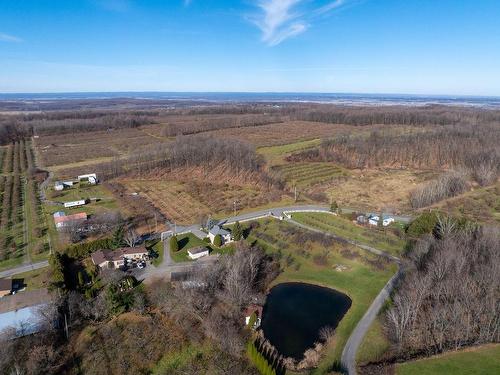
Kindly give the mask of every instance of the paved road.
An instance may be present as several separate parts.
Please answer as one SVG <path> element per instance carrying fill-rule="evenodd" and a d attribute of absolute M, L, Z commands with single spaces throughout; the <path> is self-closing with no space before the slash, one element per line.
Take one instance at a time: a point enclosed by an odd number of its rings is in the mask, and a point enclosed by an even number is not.
<path fill-rule="evenodd" d="M 397 281 L 401 274 L 399 269 L 398 271 L 388 282 L 374 300 L 371 305 L 357 325 L 345 345 L 341 357 L 341 363 L 344 369 L 346 369 L 349 375 L 356 375 L 356 355 L 361 344 L 365 336 L 371 325 L 378 315 L 385 302 L 390 295 Z"/>
<path fill-rule="evenodd" d="M 10 277 L 14 275 L 26 272 L 37 269 L 43 268 L 48 266 L 48 261 L 42 261 L 34 263 L 26 264 L 3 271 L 0 271 L 0 278 Z"/>

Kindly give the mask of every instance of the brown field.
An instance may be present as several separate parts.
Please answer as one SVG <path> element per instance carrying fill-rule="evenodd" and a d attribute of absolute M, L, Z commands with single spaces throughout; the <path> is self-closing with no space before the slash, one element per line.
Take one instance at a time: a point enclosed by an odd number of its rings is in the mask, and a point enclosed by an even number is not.
<path fill-rule="evenodd" d="M 224 184 L 217 184 L 201 181 L 175 182 L 167 180 L 156 180 L 124 179 L 119 182 L 128 188 L 129 193 L 137 193 L 155 206 L 170 220 L 179 224 L 191 224 L 199 221 L 202 216 L 213 214 L 229 214 L 233 212 L 235 203 L 238 211 L 244 208 L 264 206 L 273 200 L 279 201 L 282 197 L 275 193 L 262 190 L 254 186 L 244 186 Z"/>
<path fill-rule="evenodd" d="M 317 185 L 309 190 L 313 192 L 319 192 L 323 191 L 328 195 L 331 200 L 335 200 L 342 206 L 365 211 L 382 209 L 397 212 L 408 212 L 410 208 L 408 197 L 409 193 L 420 184 L 436 176 L 438 172 L 426 171 L 403 170 L 393 169 L 372 169 L 368 170 L 353 170 L 349 171 L 349 176 L 339 178 L 328 184 Z"/>
<path fill-rule="evenodd" d="M 71 135 L 66 134 L 50 136 L 42 136 L 36 139 L 36 143 L 38 154 L 44 167 L 51 167 L 58 166 L 58 169 L 69 166 L 75 163 L 83 162 L 87 164 L 95 160 L 110 159 L 116 157 L 126 156 L 131 152 L 156 144 L 162 143 L 167 141 L 153 136 L 138 128 L 119 129 L 118 130 L 83 133 L 79 133 Z"/>
<path fill-rule="evenodd" d="M 301 121 L 290 121 L 290 122 L 250 127 L 225 129 L 217 130 L 205 133 L 219 137 L 228 138 L 234 138 L 247 141 L 257 146 L 265 146 L 278 145 L 296 142 L 302 140 L 325 137 L 330 137 L 339 134 L 353 131 L 353 127 L 344 125 L 329 124 Z"/>
<path fill-rule="evenodd" d="M 435 205 L 434 207 L 454 215 L 467 217 L 467 218 L 481 222 L 490 223 L 500 223 L 500 184 L 498 181 L 495 185 L 483 188 L 476 188 L 459 196 L 449 199 Z"/>

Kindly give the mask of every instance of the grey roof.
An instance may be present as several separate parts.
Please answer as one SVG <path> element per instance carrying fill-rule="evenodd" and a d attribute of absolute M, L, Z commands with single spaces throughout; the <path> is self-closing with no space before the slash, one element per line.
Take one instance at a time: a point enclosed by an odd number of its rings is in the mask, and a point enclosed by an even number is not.
<path fill-rule="evenodd" d="M 191 254 L 197 254 L 205 252 L 210 250 L 207 247 L 203 246 L 198 246 L 200 247 L 195 247 L 187 250 Z"/>
<path fill-rule="evenodd" d="M 223 228 L 218 225 L 216 225 L 210 229 L 209 233 L 215 236 L 219 234 L 222 236 L 232 233 L 228 230 Z"/>

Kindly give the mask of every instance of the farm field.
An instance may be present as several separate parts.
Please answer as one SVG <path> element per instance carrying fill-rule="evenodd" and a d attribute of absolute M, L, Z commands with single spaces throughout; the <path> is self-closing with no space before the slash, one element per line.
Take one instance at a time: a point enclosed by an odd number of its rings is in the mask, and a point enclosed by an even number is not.
<path fill-rule="evenodd" d="M 26 261 L 43 259 L 46 255 L 47 249 L 45 242 L 44 233 L 46 229 L 38 196 L 37 183 L 33 173 L 35 164 L 31 141 L 20 141 L 1 148 L 0 157 L 0 269 L 16 266 Z"/>
<path fill-rule="evenodd" d="M 235 201 L 238 212 L 243 207 L 247 209 L 264 206 L 269 203 L 268 193 L 251 186 L 240 186 L 224 184 L 211 184 L 207 182 L 190 181 L 186 182 L 176 182 L 164 180 L 133 180 L 125 179 L 119 181 L 128 188 L 130 193 L 136 193 L 145 198 L 161 211 L 168 219 L 179 224 L 190 224 L 199 222 L 202 217 L 211 214 L 228 214 L 233 212 Z"/>
<path fill-rule="evenodd" d="M 325 163 L 320 162 L 316 163 L 290 163 L 272 168 L 277 174 L 282 176 L 287 183 L 287 185 L 291 188 L 295 186 L 302 188 L 329 181 L 340 177 L 347 176 L 348 172 L 344 169 L 334 165 L 333 163 Z"/>
<path fill-rule="evenodd" d="M 447 353 L 428 358 L 395 365 L 395 373 L 398 375 L 434 375 L 443 374 L 466 375 L 487 375 L 500 373 L 500 344 L 491 344 L 467 349 L 460 351 Z"/>
<path fill-rule="evenodd" d="M 99 162 L 112 160 L 113 158 L 125 156 L 134 151 L 149 147 L 156 144 L 167 142 L 167 140 L 159 139 L 137 128 L 128 128 L 110 131 L 100 131 L 84 133 L 80 133 L 70 136 L 66 134 L 46 136 L 41 136 L 36 139 L 36 145 L 41 164 L 50 170 L 57 170 L 93 164 Z"/>
<path fill-rule="evenodd" d="M 405 241 L 391 232 L 390 228 L 382 231 L 377 228 L 364 227 L 354 224 L 349 220 L 340 217 L 325 213 L 296 213 L 291 216 L 295 220 L 306 225 L 330 232 L 341 237 L 350 239 L 358 243 L 374 247 L 380 250 L 385 251 L 397 256 L 401 254 L 405 246 Z"/>
<path fill-rule="evenodd" d="M 257 146 L 268 146 L 288 144 L 293 142 L 309 140 L 322 137 L 331 137 L 340 133 L 354 130 L 350 127 L 345 125 L 329 124 L 313 122 L 299 121 L 287 121 L 289 122 L 266 125 L 241 128 L 235 128 L 216 130 L 205 133 L 216 137 L 227 138 L 243 139 Z"/>
<path fill-rule="evenodd" d="M 338 243 L 332 239 L 326 239 L 327 243 L 311 232 L 304 231 L 290 224 L 273 220 L 260 220 L 258 226 L 251 231 L 248 240 L 262 246 L 266 251 L 279 259 L 284 270 L 272 284 L 291 281 L 306 282 L 333 288 L 347 294 L 352 300 L 352 306 L 338 326 L 331 346 L 327 347 L 318 367 L 312 374 L 327 374 L 339 361 L 343 347 L 350 334 L 372 301 L 396 270 L 396 266 L 384 259 L 363 251 L 352 246 Z"/>

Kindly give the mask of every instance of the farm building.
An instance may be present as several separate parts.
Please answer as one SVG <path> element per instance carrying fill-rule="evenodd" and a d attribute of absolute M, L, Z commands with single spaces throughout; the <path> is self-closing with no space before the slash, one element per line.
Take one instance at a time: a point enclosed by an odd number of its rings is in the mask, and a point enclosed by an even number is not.
<path fill-rule="evenodd" d="M 371 214 L 367 216 L 368 220 L 368 224 L 375 226 L 379 225 L 380 217 L 380 215 L 375 214 Z M 387 226 L 388 226 L 395 221 L 393 217 L 391 216 L 389 216 L 383 215 L 382 222 L 384 227 Z"/>
<path fill-rule="evenodd" d="M 187 251 L 190 259 L 197 259 L 209 255 L 209 250 L 207 247 L 203 246 L 199 246 L 199 247 L 192 248 Z"/>
<path fill-rule="evenodd" d="M 126 247 L 113 250 L 99 250 L 91 254 L 93 264 L 100 267 L 101 269 L 114 268 L 119 268 L 125 265 L 125 261 L 128 259 L 135 260 L 143 260 L 147 258 L 148 252 L 145 247 Z"/>
<path fill-rule="evenodd" d="M 0 279 L 0 298 L 10 294 L 12 290 L 12 280 L 10 279 Z"/>
<path fill-rule="evenodd" d="M 215 225 L 208 231 L 208 236 L 212 244 L 214 244 L 214 240 L 217 235 L 220 235 L 222 239 L 222 244 L 230 243 L 234 241 L 233 240 L 230 230 L 223 228 L 219 225 Z"/>
<path fill-rule="evenodd" d="M 74 182 L 72 181 L 56 181 L 54 185 L 54 189 L 57 191 L 61 191 L 74 185 Z"/>
<path fill-rule="evenodd" d="M 87 214 L 85 213 L 79 213 L 71 215 L 66 215 L 63 211 L 59 211 L 53 214 L 54 220 L 55 225 L 58 230 L 72 225 L 79 224 L 87 220 Z"/>
<path fill-rule="evenodd" d="M 64 205 L 65 208 L 74 208 L 82 206 L 88 203 L 87 202 L 86 200 L 79 200 L 77 201 L 65 202 Z"/>
<path fill-rule="evenodd" d="M 86 174 L 78 176 L 78 180 L 80 181 L 85 180 L 89 182 L 91 184 L 96 184 L 98 183 L 98 179 L 96 174 L 94 173 L 90 174 Z"/>

